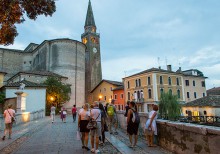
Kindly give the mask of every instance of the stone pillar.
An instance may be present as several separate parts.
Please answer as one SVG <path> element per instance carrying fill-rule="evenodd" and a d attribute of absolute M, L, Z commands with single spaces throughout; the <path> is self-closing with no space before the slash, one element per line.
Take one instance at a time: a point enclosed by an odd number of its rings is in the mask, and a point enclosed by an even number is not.
<path fill-rule="evenodd" d="M 26 99 L 27 93 L 25 93 L 22 91 L 18 91 L 14 93 L 17 95 L 17 105 L 16 109 L 17 113 L 21 113 L 25 111 L 26 109 Z"/>
<path fill-rule="evenodd" d="M 22 96 L 20 96 L 24 93 L 22 91 L 18 91 L 14 93 L 17 95 L 17 105 L 16 109 L 17 113 L 21 113 L 21 100 Z"/>

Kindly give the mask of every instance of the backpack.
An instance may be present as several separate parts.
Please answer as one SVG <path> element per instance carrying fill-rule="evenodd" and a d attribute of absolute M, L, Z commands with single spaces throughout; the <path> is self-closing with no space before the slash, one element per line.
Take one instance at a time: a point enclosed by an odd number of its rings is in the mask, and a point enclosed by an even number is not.
<path fill-rule="evenodd" d="M 109 116 L 113 116 L 114 114 L 114 108 L 111 104 L 109 107 L 108 105 L 107 112 Z"/>
<path fill-rule="evenodd" d="M 140 123 L 140 118 L 138 112 L 133 110 L 132 108 L 133 114 L 132 122 L 134 123 L 138 123 L 136 124 Z"/>

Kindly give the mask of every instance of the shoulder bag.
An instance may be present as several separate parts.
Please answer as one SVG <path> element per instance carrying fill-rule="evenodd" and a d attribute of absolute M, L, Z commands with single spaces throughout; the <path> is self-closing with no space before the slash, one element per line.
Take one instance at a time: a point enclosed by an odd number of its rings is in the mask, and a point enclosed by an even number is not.
<path fill-rule="evenodd" d="M 96 121 L 100 115 L 102 113 L 100 113 L 96 119 L 95 120 L 94 122 L 92 119 L 90 119 L 88 124 L 87 125 L 87 129 L 93 130 L 99 128 L 97 126 L 97 122 Z"/>

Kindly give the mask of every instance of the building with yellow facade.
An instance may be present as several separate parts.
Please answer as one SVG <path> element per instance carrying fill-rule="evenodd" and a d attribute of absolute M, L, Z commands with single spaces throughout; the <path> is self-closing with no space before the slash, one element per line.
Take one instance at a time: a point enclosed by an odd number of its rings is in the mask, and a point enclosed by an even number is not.
<path fill-rule="evenodd" d="M 179 102 L 186 102 L 186 97 L 185 92 L 186 94 L 189 90 L 185 88 L 185 80 L 189 78 L 190 78 L 190 81 L 194 79 L 198 82 L 199 77 L 195 75 L 185 74 L 180 69 L 176 72 L 172 71 L 171 65 L 167 65 L 167 70 L 166 70 L 159 68 L 152 68 L 133 75 L 123 78 L 125 97 L 125 101 L 132 101 L 132 100 L 136 102 L 138 106 L 138 110 L 141 112 L 148 112 L 152 110 L 152 106 L 160 101 L 160 99 L 161 93 L 165 92 L 169 92 L 177 96 Z M 200 88 L 204 89 L 206 87 L 196 87 L 196 89 L 200 89 Z M 201 77 L 202 82 L 204 79 L 205 81 L 205 77 Z M 190 88 L 195 88 L 195 86 L 190 86 Z M 195 90 L 190 90 L 190 94 L 192 91 L 194 92 Z M 201 95 L 197 95 L 197 97 L 202 97 Z"/>
<path fill-rule="evenodd" d="M 113 98 L 114 100 L 113 95 L 113 89 L 117 88 L 118 87 L 123 85 L 123 83 L 122 82 L 114 81 L 107 80 L 103 80 L 91 91 L 92 101 L 92 102 L 97 101 L 99 101 L 107 103 L 107 102 L 110 103 Z M 89 103 L 91 103 L 90 101 Z"/>

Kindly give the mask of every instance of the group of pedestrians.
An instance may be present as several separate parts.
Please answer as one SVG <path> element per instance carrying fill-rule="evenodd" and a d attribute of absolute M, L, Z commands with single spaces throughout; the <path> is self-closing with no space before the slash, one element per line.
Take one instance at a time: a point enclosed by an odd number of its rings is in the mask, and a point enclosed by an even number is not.
<path fill-rule="evenodd" d="M 82 109 L 79 110 L 78 119 L 78 125 L 81 135 L 82 144 L 82 148 L 87 150 L 88 152 L 90 149 L 88 146 L 89 136 L 90 133 L 91 148 L 91 153 L 99 153 L 99 145 L 103 146 L 105 143 L 105 132 L 109 131 L 111 135 L 112 133 L 117 134 L 117 121 L 116 110 L 114 105 L 114 101 L 112 101 L 112 103 L 105 106 L 101 103 L 97 102 L 95 102 L 89 106 L 89 104 L 85 104 Z M 95 123 L 93 122 L 97 123 L 94 125 L 97 127 L 90 129 L 92 128 L 88 128 L 89 123 Z M 111 127 L 115 127 L 114 132 L 112 130 L 114 129 Z"/>
<path fill-rule="evenodd" d="M 134 148 L 132 147 L 136 147 L 137 142 L 138 138 L 138 130 L 140 122 L 140 118 L 138 112 L 136 104 L 132 101 L 133 102 L 127 102 L 127 107 L 126 105 L 125 110 L 126 110 L 124 116 L 126 117 L 127 129 L 127 133 L 129 137 L 130 143 L 129 147 Z M 156 123 L 158 107 L 157 105 L 153 105 L 153 109 L 148 115 L 148 120 L 146 121 L 145 128 L 145 134 L 147 142 L 149 147 L 152 147 L 157 146 L 153 144 L 155 134 L 156 136 L 157 134 L 157 128 Z"/>
<path fill-rule="evenodd" d="M 67 123 L 66 122 L 67 111 L 63 106 L 59 112 L 60 112 L 60 117 L 63 123 Z M 51 109 L 50 115 L 51 115 L 52 122 L 53 124 L 55 120 L 56 110 L 56 106 L 55 108 L 54 104 L 52 104 Z M 74 123 L 76 121 L 76 117 L 77 111 L 76 105 L 73 105 L 72 111 L 73 121 Z"/>

